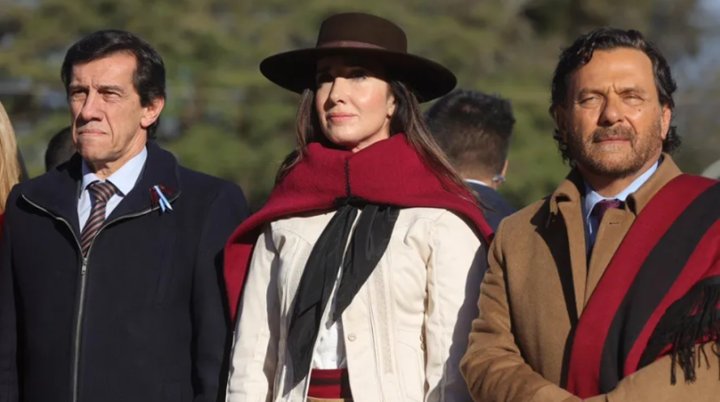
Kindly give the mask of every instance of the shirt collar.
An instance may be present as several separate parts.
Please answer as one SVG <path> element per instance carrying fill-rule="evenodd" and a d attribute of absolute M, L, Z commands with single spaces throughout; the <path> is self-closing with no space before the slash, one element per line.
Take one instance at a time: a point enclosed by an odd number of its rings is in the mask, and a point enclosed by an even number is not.
<path fill-rule="evenodd" d="M 129 193 L 135 185 L 140 174 L 145 164 L 147 157 L 147 150 L 144 146 L 142 151 L 132 158 L 112 174 L 104 180 L 110 182 L 117 188 L 119 195 L 123 197 Z M 86 161 L 82 159 L 82 172 L 83 176 L 82 183 L 83 192 L 87 186 L 95 181 L 102 181 L 95 173 L 91 171 Z"/>
<path fill-rule="evenodd" d="M 658 161 L 637 178 L 624 189 L 614 196 L 605 197 L 594 191 L 590 185 L 586 181 L 584 182 L 585 190 L 585 196 L 583 202 L 585 220 L 589 219 L 589 215 L 597 203 L 603 200 L 613 199 L 617 199 L 626 203 L 628 196 L 638 190 L 655 172 L 658 168 L 660 162 Z"/>

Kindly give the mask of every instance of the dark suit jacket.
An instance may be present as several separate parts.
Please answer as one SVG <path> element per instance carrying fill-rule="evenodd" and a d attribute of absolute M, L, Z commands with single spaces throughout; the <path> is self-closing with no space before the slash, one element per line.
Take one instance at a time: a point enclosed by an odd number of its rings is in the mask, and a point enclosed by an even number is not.
<path fill-rule="evenodd" d="M 497 191 L 490 187 L 467 181 L 465 183 L 474 190 L 483 207 L 483 211 L 488 224 L 493 228 L 494 232 L 503 218 L 515 212 L 516 211 Z"/>
<path fill-rule="evenodd" d="M 92 244 L 86 259 L 81 256 L 77 205 L 81 179 L 80 156 L 39 177 L 16 186 L 8 199 L 0 258 L 0 401 L 51 402 L 101 402 L 215 401 L 222 398 L 225 386 L 230 328 L 222 282 L 222 252 L 225 240 L 248 212 L 242 191 L 235 185 L 179 166 L 173 156 L 150 142 L 146 164 L 135 186 L 113 211 Z M 154 185 L 163 185 L 174 210 L 161 213 L 149 190 Z"/>

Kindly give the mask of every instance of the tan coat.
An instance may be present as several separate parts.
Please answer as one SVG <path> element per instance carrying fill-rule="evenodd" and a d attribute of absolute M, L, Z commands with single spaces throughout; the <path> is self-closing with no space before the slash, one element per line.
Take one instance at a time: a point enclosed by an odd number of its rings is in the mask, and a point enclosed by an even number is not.
<path fill-rule="evenodd" d="M 638 214 L 661 187 L 681 172 L 669 156 L 665 155 L 664 161 L 650 179 L 627 200 L 625 209 L 608 210 L 599 228 L 592 256 L 588 264 L 581 201 L 582 180 L 577 172 L 571 173 L 552 195 L 525 208 L 502 222 L 489 252 L 489 269 L 482 284 L 479 302 L 480 316 L 473 323 L 469 346 L 461 364 L 461 370 L 476 401 L 565 402 L 581 400 L 560 387 L 568 357 L 570 334 L 612 256 Z M 681 374 L 678 384 L 670 386 L 670 358 L 666 356 L 622 380 L 613 392 L 589 399 L 595 401 L 717 401 L 720 394 L 720 384 L 717 361 L 709 350 L 711 369 L 697 369 L 698 379 L 694 384 L 684 384 Z"/>
<path fill-rule="evenodd" d="M 387 249 L 373 272 L 342 315 L 343 336 L 353 400 L 357 402 L 436 401 L 468 401 L 469 394 L 457 367 L 467 345 L 467 337 L 472 319 L 477 316 L 478 286 L 486 259 L 480 241 L 466 222 L 447 210 L 434 208 L 407 208 L 401 210 Z M 257 242 L 241 303 L 227 396 L 229 402 L 304 401 L 308 382 L 303 380 L 296 386 L 291 386 L 292 366 L 287 353 L 287 335 L 294 297 L 312 247 L 334 213 L 290 218 L 272 222 Z"/>

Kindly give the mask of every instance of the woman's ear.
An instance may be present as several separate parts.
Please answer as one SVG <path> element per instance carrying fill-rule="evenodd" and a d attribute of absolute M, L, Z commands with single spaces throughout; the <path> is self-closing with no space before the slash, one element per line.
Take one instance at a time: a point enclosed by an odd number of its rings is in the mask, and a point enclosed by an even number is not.
<path fill-rule="evenodd" d="M 394 95 L 390 92 L 388 96 L 387 105 L 387 116 L 390 120 L 394 114 L 396 106 L 396 103 Z"/>

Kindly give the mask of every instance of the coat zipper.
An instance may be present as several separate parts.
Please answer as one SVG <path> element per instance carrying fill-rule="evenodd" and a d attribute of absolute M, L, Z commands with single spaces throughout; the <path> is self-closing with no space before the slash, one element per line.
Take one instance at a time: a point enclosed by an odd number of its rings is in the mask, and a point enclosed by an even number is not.
<path fill-rule="evenodd" d="M 79 386 L 79 363 L 82 325 L 83 323 L 85 296 L 87 284 L 87 278 L 88 260 L 95 240 L 102 230 L 106 227 L 119 221 L 133 218 L 148 214 L 155 210 L 159 209 L 159 206 L 144 210 L 140 212 L 119 217 L 109 222 L 105 222 L 99 229 L 88 248 L 87 256 L 83 256 L 81 266 L 79 284 L 79 291 L 75 316 L 75 323 L 73 337 L 71 390 L 72 394 L 71 402 L 78 402 Z M 47 214 L 53 218 L 64 223 L 67 227 L 72 235 L 78 250 L 82 255 L 82 247 L 70 224 L 65 218 L 56 215 L 45 208 L 28 199 L 24 194 L 22 198 L 31 205 Z M 169 200 L 172 204 L 179 196 L 178 192 L 173 198 Z"/>
<path fill-rule="evenodd" d="M 87 259 L 83 256 L 81 266 L 79 283 L 79 295 L 77 299 L 76 315 L 74 316 L 75 322 L 73 333 L 72 352 L 72 372 L 71 383 L 72 401 L 77 402 L 77 378 L 79 366 L 78 362 L 80 341 L 80 331 L 83 312 L 83 303 L 85 295 L 87 263 Z M 82 247 L 70 223 L 65 218 L 56 215 L 45 208 L 28 199 L 24 194 L 22 198 L 31 205 L 47 214 L 54 219 L 64 223 L 72 235 L 78 250 L 82 253 Z"/>
<path fill-rule="evenodd" d="M 85 293 L 87 282 L 87 278 L 86 274 L 87 270 L 87 257 L 83 257 L 80 274 L 80 279 L 79 294 L 77 300 L 77 304 L 75 318 L 75 326 L 73 332 L 72 368 L 72 375 L 71 379 L 72 391 L 72 401 L 77 402 L 78 400 L 79 357 L 81 337 L 81 330 L 83 318 Z"/>

